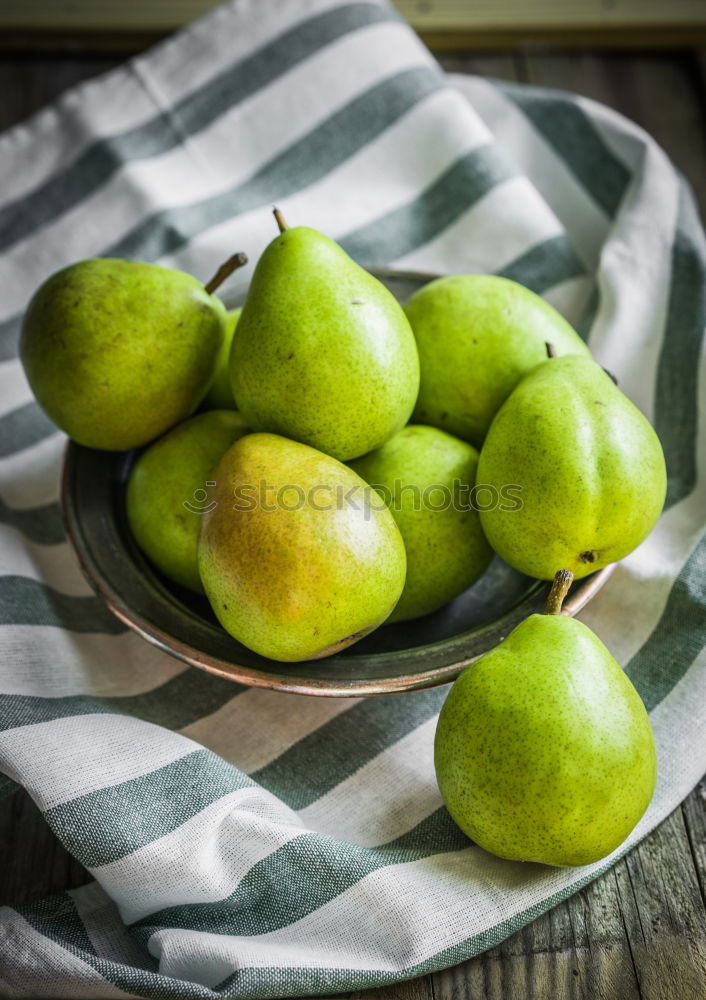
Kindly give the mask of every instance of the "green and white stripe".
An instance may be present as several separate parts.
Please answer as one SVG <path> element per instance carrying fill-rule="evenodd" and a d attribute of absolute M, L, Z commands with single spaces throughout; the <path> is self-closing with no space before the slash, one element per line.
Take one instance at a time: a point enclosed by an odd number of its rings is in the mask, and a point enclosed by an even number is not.
<path fill-rule="evenodd" d="M 662 152 L 643 131 L 600 105 L 568 95 L 467 77 L 446 77 L 389 6 L 377 0 L 282 0 L 275 12 L 254 0 L 235 0 L 128 66 L 78 89 L 0 139 L 0 757 L 0 796 L 26 787 L 61 840 L 94 874 L 95 883 L 30 905 L 0 910 L 1 995 L 185 998 L 305 996 L 375 986 L 447 966 L 491 946 L 593 878 L 658 824 L 693 786 L 706 767 L 706 550 L 703 406 L 706 246 L 692 198 Z M 443 272 L 493 271 L 514 278 L 544 295 L 577 324 L 597 356 L 654 423 L 665 445 L 670 481 L 668 507 L 654 532 L 582 614 L 625 666 L 650 710 L 659 750 L 659 782 L 653 805 L 615 857 L 581 870 L 557 870 L 494 859 L 462 836 L 443 809 L 434 778 L 431 749 L 443 688 L 374 700 L 309 699 L 241 687 L 185 668 L 125 630 L 87 589 L 64 538 L 58 504 L 58 476 L 64 440 L 33 403 L 16 354 L 21 313 L 36 284 L 58 267 L 87 256 L 117 254 L 185 268 L 204 278 L 228 254 L 243 247 L 254 261 L 271 237 L 273 201 L 296 223 L 322 228 L 364 263 Z M 247 268 L 232 283 L 242 290 L 251 274 Z"/>

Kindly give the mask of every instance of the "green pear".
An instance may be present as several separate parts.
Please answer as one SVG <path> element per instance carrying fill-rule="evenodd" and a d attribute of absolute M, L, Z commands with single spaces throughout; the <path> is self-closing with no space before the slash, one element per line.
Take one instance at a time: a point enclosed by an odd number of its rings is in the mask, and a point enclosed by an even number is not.
<path fill-rule="evenodd" d="M 344 462 L 380 446 L 406 423 L 415 404 L 419 383 L 418 354 L 408 321 L 393 295 L 376 279 L 350 259 L 336 243 L 314 230 L 303 227 L 287 229 L 277 212 L 281 230 L 259 259 L 233 342 L 230 361 L 233 392 L 237 406 L 253 429 L 275 432 L 308 444 Z"/>
<path fill-rule="evenodd" d="M 557 355 L 574 354 L 589 355 L 588 348 L 572 328 L 555 309 L 533 292 L 514 281 L 493 275 L 460 275 L 440 278 L 431 282 L 413 294 L 404 307 L 417 341 L 421 372 L 420 391 L 413 418 L 417 422 L 437 426 L 480 447 L 496 412 L 521 379 L 546 358 L 546 342 L 552 343 Z"/>
<path fill-rule="evenodd" d="M 196 592 L 204 592 L 198 569 L 197 548 L 199 530 L 210 474 L 222 455 L 236 439 L 248 432 L 241 415 L 231 410 L 213 410 L 187 419 L 150 445 L 139 457 L 131 470 L 126 497 L 128 522 L 136 541 L 154 565 L 173 581 Z"/>
<path fill-rule="evenodd" d="M 480 846 L 502 858 L 558 865 L 582 865 L 597 861 L 615 850 L 631 831 L 651 801 L 656 779 L 656 752 L 648 716 L 636 689 L 598 637 L 582 623 L 558 613 L 533 615 L 517 626 L 499 646 L 482 656 L 459 676 L 445 701 L 438 722 L 435 741 L 435 766 L 440 791 L 453 820 Z"/>
<path fill-rule="evenodd" d="M 409 425 L 400 431 L 379 449 L 351 462 L 350 466 L 367 482 L 377 488 L 387 503 L 403 538 L 407 554 L 407 575 L 403 593 L 388 622 L 419 617 L 434 611 L 469 587 L 483 574 L 493 554 L 483 534 L 477 510 L 473 508 L 471 492 L 475 484 L 478 454 L 471 445 L 433 427 Z"/>
<path fill-rule="evenodd" d="M 511 485 L 519 500 L 518 509 L 499 503 L 481 511 L 481 523 L 491 545 L 506 562 L 527 575 L 550 580 L 562 566 L 580 578 L 627 555 L 647 537 L 661 513 L 666 493 L 666 467 L 660 443 L 651 425 L 598 364 L 580 355 L 546 360 L 520 383 L 497 414 L 481 450 L 477 480 L 495 493 Z"/>
<path fill-rule="evenodd" d="M 204 288 L 192 275 L 151 264 L 110 259 L 96 259 L 76 263 L 54 274 L 36 291 L 24 317 L 19 351 L 30 386 L 46 414 L 79 444 L 98 449 L 119 450 L 142 446 L 190 414 L 198 406 L 213 377 L 224 334 L 225 308 L 212 292 L 224 277 L 247 259 L 236 254 Z"/>
<path fill-rule="evenodd" d="M 372 491 L 353 471 L 332 458 L 308 446 L 273 434 L 257 433 L 241 438 L 223 456 L 212 475 L 214 482 L 203 517 L 198 553 L 201 578 L 215 614 L 229 633 L 252 650 L 273 660 L 296 661 L 332 655 L 373 630 L 390 615 L 403 589 L 406 565 L 404 544 L 391 514 L 383 504 L 370 504 Z"/>
<path fill-rule="evenodd" d="M 229 360 L 233 337 L 242 309 L 238 308 L 227 312 L 223 343 L 217 359 L 215 375 L 201 405 L 206 409 L 236 409 L 232 390 L 229 369 Z"/>

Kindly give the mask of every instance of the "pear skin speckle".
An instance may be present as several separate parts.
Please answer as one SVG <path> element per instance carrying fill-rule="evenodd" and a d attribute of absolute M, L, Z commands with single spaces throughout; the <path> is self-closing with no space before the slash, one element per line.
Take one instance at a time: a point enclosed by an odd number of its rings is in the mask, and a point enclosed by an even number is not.
<path fill-rule="evenodd" d="M 521 509 L 505 511 L 500 507 L 481 512 L 481 523 L 491 545 L 504 560 L 526 575 L 551 580 L 558 569 L 567 568 L 578 579 L 624 557 L 647 537 L 661 514 L 666 492 L 666 468 L 660 442 L 649 422 L 594 361 L 577 355 L 547 360 L 521 382 L 496 415 L 480 454 L 477 481 L 498 489 L 510 483 L 520 488 Z M 604 405 L 595 407 L 597 397 Z"/>
<path fill-rule="evenodd" d="M 559 615 L 533 615 L 517 627 L 504 642 L 467 668 L 453 686 L 440 715 L 435 738 L 435 766 L 441 794 L 454 820 L 478 845 L 503 858 L 561 866 L 589 864 L 608 855 L 622 843 L 643 814 L 653 795 L 656 777 L 656 753 L 649 719 L 637 691 L 601 641 L 580 621 Z"/>
<path fill-rule="evenodd" d="M 225 330 L 225 308 L 219 299 L 207 293 L 198 279 L 179 271 L 150 264 L 109 259 L 81 261 L 52 275 L 36 292 L 24 317 L 19 350 L 29 383 L 40 405 L 55 423 L 81 445 L 108 450 L 120 450 L 143 446 L 192 413 L 197 407 L 213 377 Z"/>
<path fill-rule="evenodd" d="M 391 293 L 375 278 L 357 265 L 334 242 L 312 229 L 298 227 L 287 230 L 267 247 L 257 265 L 244 309 L 236 330 L 231 355 L 231 380 L 236 404 L 253 430 L 274 432 L 308 444 L 344 462 L 377 448 L 405 425 L 414 407 L 419 386 L 419 364 L 414 336 L 403 311 Z"/>
<path fill-rule="evenodd" d="M 470 491 L 475 484 L 478 453 L 473 446 L 436 428 L 419 425 L 408 425 L 379 449 L 350 463 L 351 467 L 370 484 L 384 487 L 381 496 L 391 498 L 390 509 L 402 535 L 407 552 L 407 578 L 402 596 L 389 621 L 400 621 L 431 613 L 472 585 L 486 569 L 492 557 L 492 551 L 484 536 L 477 511 L 471 508 L 461 513 L 458 508 L 470 499 Z M 448 488 L 449 505 L 441 510 L 422 502 L 425 490 L 439 486 Z M 400 496 L 392 496 L 396 486 Z M 464 485 L 468 490 L 461 495 Z"/>
<path fill-rule="evenodd" d="M 388 509 L 366 505 L 363 498 L 368 486 L 349 467 L 310 447 L 274 434 L 254 433 L 241 438 L 227 451 L 213 472 L 214 487 L 210 490 L 200 536 L 198 554 L 201 579 L 215 613 L 226 630 L 247 647 L 271 659 L 291 662 L 323 657 L 343 649 L 382 623 L 390 615 L 404 587 L 407 557 L 401 535 Z M 353 490 L 352 504 L 344 500 Z"/>
<path fill-rule="evenodd" d="M 479 447 L 498 409 L 522 378 L 546 359 L 546 342 L 550 341 L 558 355 L 589 353 L 585 344 L 558 312 L 538 295 L 516 282 L 494 275 L 461 275 L 440 278 L 421 288 L 406 302 L 405 311 L 413 328 L 419 351 L 421 375 L 419 396 L 413 418 L 416 422 L 437 426 Z"/>
<path fill-rule="evenodd" d="M 192 417 L 173 428 L 141 453 L 131 471 L 126 494 L 127 517 L 134 537 L 147 556 L 169 579 L 196 592 L 204 593 L 198 570 L 197 547 L 203 503 L 199 504 L 198 498 L 206 495 L 206 488 L 212 469 L 234 441 L 248 431 L 240 414 L 230 410 L 213 410 Z"/>

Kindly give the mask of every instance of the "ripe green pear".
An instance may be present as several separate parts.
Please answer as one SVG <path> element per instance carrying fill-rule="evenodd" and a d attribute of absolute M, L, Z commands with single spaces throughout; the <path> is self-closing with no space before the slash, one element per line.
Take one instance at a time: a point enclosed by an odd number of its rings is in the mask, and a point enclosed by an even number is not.
<path fill-rule="evenodd" d="M 473 508 L 471 492 L 475 484 L 478 454 L 473 446 L 434 427 L 407 425 L 379 449 L 351 462 L 350 466 L 367 482 L 377 488 L 387 503 L 403 538 L 407 554 L 407 575 L 403 593 L 388 621 L 392 622 L 419 617 L 434 611 L 469 587 L 483 574 L 492 557 L 492 551 L 482 531 L 477 510 Z"/>
<path fill-rule="evenodd" d="M 514 281 L 493 275 L 464 275 L 439 278 L 419 290 L 406 302 L 405 311 L 414 331 L 419 353 L 421 373 L 420 390 L 414 414 L 415 422 L 433 425 L 480 446 L 497 411 L 521 379 L 546 358 L 546 342 L 552 343 L 557 355 L 574 354 L 589 355 L 588 348 L 572 328 L 555 309 L 533 292 Z"/>
<path fill-rule="evenodd" d="M 217 618 L 229 633 L 252 650 L 273 660 L 296 661 L 329 656 L 368 634 L 390 615 L 403 589 L 406 565 L 405 547 L 392 515 L 383 504 L 370 505 L 371 489 L 353 471 L 332 458 L 308 446 L 273 434 L 257 433 L 241 438 L 223 456 L 211 477 L 217 484 L 210 490 L 199 542 L 199 569 L 205 589 Z"/>
<path fill-rule="evenodd" d="M 580 621 L 558 614 L 534 614 L 522 623 L 499 645 L 467 668 L 454 683 L 440 714 L 435 737 L 435 766 L 440 791 L 453 820 L 480 846 L 502 858 L 556 865 L 582 865 L 597 861 L 615 850 L 631 831 L 651 801 L 656 779 L 656 751 L 648 717 L 637 691 L 598 637 Z"/>
<path fill-rule="evenodd" d="M 377 448 L 407 423 L 415 403 L 419 385 L 418 357 L 414 338 L 406 317 L 392 294 L 375 278 L 351 260 L 336 243 L 311 228 L 285 228 L 266 249 L 258 262 L 233 342 L 230 373 L 236 405 L 253 429 L 275 432 L 310 445 L 344 462 Z"/>
<path fill-rule="evenodd" d="M 236 439 L 248 432 L 241 415 L 231 410 L 213 410 L 187 419 L 150 445 L 140 456 L 131 470 L 126 497 L 128 522 L 136 541 L 151 561 L 171 580 L 194 591 L 203 593 L 198 567 L 197 551 L 199 528 L 211 472 L 223 454 Z"/>
<path fill-rule="evenodd" d="M 598 364 L 580 355 L 546 360 L 520 383 L 497 414 L 481 450 L 477 481 L 499 489 L 510 484 L 519 488 L 520 510 L 497 507 L 481 511 L 481 523 L 491 545 L 506 562 L 530 576 L 551 580 L 558 568 L 569 568 L 578 579 L 627 555 L 647 537 L 661 514 L 666 492 L 666 468 L 660 442 L 651 425 Z"/>
<path fill-rule="evenodd" d="M 229 360 L 233 337 L 242 309 L 238 308 L 227 312 L 225 326 L 223 343 L 217 359 L 215 375 L 203 400 L 202 406 L 206 409 L 236 409 L 231 384 L 229 369 Z"/>
<path fill-rule="evenodd" d="M 189 274 L 151 264 L 109 259 L 96 259 L 76 263 L 54 274 L 37 290 L 25 314 L 20 341 L 20 355 L 31 389 L 49 417 L 78 443 L 95 449 L 120 450 L 144 445 L 190 414 L 198 406 L 212 379 L 224 336 L 225 308 L 218 298 Z"/>

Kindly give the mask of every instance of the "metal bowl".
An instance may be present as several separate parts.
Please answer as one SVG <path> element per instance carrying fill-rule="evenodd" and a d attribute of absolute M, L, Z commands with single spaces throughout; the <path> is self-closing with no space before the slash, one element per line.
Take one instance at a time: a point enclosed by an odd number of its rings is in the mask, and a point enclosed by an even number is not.
<path fill-rule="evenodd" d="M 145 558 L 130 535 L 125 512 L 125 491 L 129 473 L 138 453 L 97 451 L 69 442 L 65 454 L 62 483 L 62 506 L 67 532 L 88 581 L 119 619 L 154 645 L 191 665 L 243 684 L 319 696 L 370 696 L 428 687 L 453 681 L 467 665 L 501 641 L 526 615 L 543 610 L 550 584 L 525 577 L 497 558 L 476 584 L 438 612 L 410 622 L 384 625 L 355 645 L 329 658 L 289 664 L 268 660 L 243 646 L 221 629 L 206 600 L 167 581 Z M 574 615 L 589 602 L 615 569 L 611 565 L 575 583 L 564 604 L 564 613 Z M 401 300 L 438 275 L 378 270 L 372 272 Z"/>

